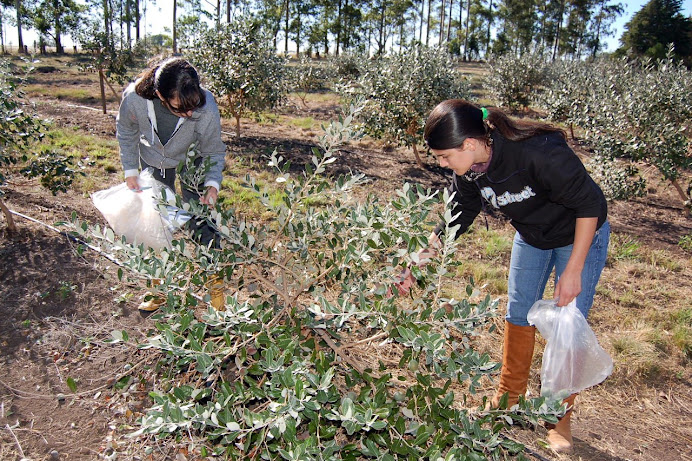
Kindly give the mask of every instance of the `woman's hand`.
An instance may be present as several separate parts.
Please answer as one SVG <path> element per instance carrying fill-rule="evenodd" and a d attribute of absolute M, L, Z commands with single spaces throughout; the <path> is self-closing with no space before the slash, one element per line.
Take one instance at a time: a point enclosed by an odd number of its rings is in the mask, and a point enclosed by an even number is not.
<path fill-rule="evenodd" d="M 141 190 L 138 183 L 138 176 L 132 176 L 125 178 L 125 180 L 127 187 L 131 190 L 135 192 L 141 192 Z"/>
<path fill-rule="evenodd" d="M 557 306 L 563 307 L 570 303 L 581 291 L 581 273 L 594 236 L 596 231 L 598 218 L 592 217 L 576 219 L 575 236 L 572 252 L 565 268 L 561 275 L 555 288 L 555 298 L 558 299 Z"/>
<path fill-rule="evenodd" d="M 567 266 L 561 275 L 556 286 L 554 296 L 557 300 L 557 307 L 563 307 L 567 305 L 581 293 L 581 271 L 571 269 Z"/>
<path fill-rule="evenodd" d="M 218 195 L 218 191 L 215 187 L 211 186 L 209 187 L 208 187 L 206 192 L 204 196 L 200 197 L 200 203 L 203 204 L 212 206 L 216 203 Z"/>
<path fill-rule="evenodd" d="M 442 246 L 438 236 L 433 232 L 429 238 L 429 247 L 419 251 L 413 261 L 415 265 L 421 268 L 426 266 L 432 259 L 438 256 L 438 249 Z M 395 284 L 400 296 L 408 294 L 411 288 L 417 281 L 408 267 L 397 277 Z"/>

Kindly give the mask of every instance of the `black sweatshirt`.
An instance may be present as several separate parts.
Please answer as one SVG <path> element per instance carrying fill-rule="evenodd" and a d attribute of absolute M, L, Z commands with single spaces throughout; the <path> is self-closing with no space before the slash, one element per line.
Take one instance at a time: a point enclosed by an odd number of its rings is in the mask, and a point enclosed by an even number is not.
<path fill-rule="evenodd" d="M 449 189 L 454 194 L 452 216 L 460 213 L 449 226 L 460 225 L 456 238 L 467 230 L 483 207 L 483 200 L 510 218 L 510 222 L 528 244 L 540 249 L 551 249 L 573 244 L 577 218 L 598 217 L 598 229 L 607 219 L 607 203 L 601 190 L 589 175 L 580 160 L 559 133 L 541 134 L 522 141 L 510 141 L 495 131 L 493 135 L 493 153 L 487 173 L 479 176 L 471 172 L 461 176 L 454 174 Z M 434 231 L 439 234 L 444 231 L 445 223 L 441 222 Z"/>

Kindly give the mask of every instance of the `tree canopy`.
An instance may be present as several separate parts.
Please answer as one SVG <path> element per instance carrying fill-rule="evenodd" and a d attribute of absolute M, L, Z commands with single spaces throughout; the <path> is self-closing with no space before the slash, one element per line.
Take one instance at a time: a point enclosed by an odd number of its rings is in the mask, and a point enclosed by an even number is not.
<path fill-rule="evenodd" d="M 678 58 L 682 58 L 688 65 L 692 64 L 692 18 L 683 16 L 681 12 L 682 0 L 650 0 L 625 26 L 625 32 L 621 38 L 622 50 L 627 51 L 639 56 L 647 56 L 659 59 L 665 57 L 668 44 L 673 43 L 675 50 L 675 54 Z"/>

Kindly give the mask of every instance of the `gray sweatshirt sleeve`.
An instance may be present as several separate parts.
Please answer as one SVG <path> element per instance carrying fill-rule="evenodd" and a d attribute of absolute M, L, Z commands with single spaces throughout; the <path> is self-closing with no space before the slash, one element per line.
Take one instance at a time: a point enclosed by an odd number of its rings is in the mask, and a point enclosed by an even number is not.
<path fill-rule="evenodd" d="M 222 181 L 222 174 L 225 164 L 226 146 L 221 139 L 221 123 L 219 111 L 217 104 L 212 94 L 207 91 L 205 109 L 205 116 L 198 125 L 198 148 L 201 156 L 209 158 L 212 164 L 211 168 L 207 174 L 205 180 L 205 187 L 213 186 L 219 189 Z"/>
<path fill-rule="evenodd" d="M 124 93 L 116 120 L 116 135 L 119 145 L 121 162 L 124 170 L 138 170 L 140 166 L 139 157 L 139 141 L 140 135 L 139 130 L 139 126 L 132 103 L 136 95 L 129 87 Z"/>

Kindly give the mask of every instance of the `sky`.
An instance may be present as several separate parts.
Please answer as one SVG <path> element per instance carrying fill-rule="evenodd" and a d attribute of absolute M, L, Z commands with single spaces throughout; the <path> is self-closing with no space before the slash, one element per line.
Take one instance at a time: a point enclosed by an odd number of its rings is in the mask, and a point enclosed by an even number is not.
<path fill-rule="evenodd" d="M 155 5 L 149 4 L 145 19 L 146 27 L 146 33 L 150 34 L 163 33 L 167 27 L 170 32 L 172 13 L 172 0 L 158 0 Z M 614 23 L 611 29 L 616 32 L 613 36 L 606 38 L 606 49 L 603 51 L 614 51 L 619 45 L 619 40 L 624 30 L 624 26 L 641 7 L 649 1 L 647 0 L 624 0 L 620 2 L 625 5 L 624 12 Z M 17 41 L 17 36 L 16 29 L 7 25 L 4 29 L 5 35 L 5 44 L 16 45 Z M 692 0 L 683 0 L 682 5 L 682 13 L 686 16 L 692 16 Z M 23 31 L 24 43 L 30 45 L 36 39 L 36 35 L 31 31 Z M 64 45 L 69 47 L 73 44 L 66 36 L 63 41 Z M 209 3 L 209 0 L 203 0 L 204 2 Z"/>

